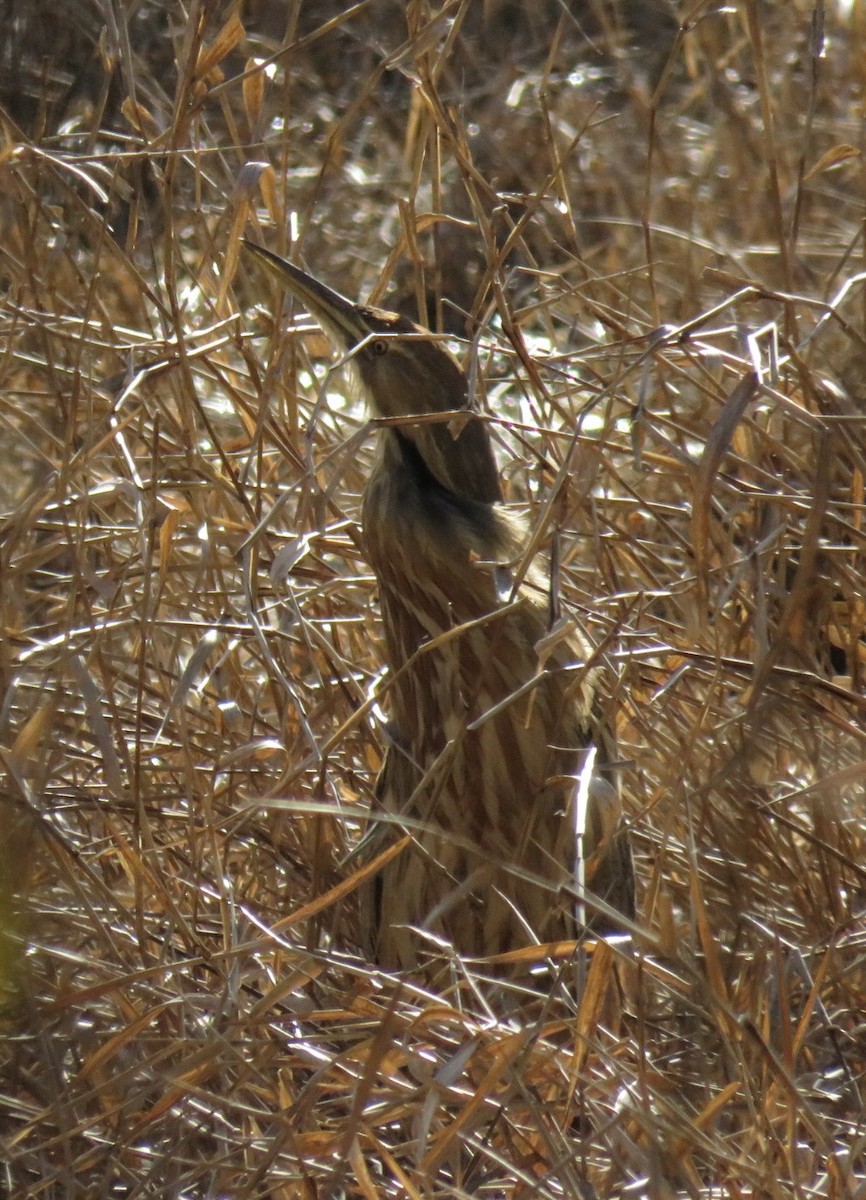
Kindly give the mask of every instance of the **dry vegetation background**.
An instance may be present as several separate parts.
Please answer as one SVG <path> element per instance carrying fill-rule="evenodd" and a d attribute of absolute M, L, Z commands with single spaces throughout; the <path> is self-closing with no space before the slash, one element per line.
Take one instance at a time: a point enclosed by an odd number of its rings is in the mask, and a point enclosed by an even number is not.
<path fill-rule="evenodd" d="M 866 1196 L 866 983 L 864 737 L 866 291 L 864 287 L 866 4 L 490 0 L 245 3 L 43 0 L 0 5 L 0 422 L 0 780 L 0 1191 L 15 1197 L 721 1197 Z M 384 977 L 358 956 L 352 851 L 361 836 L 384 741 L 376 697 L 383 684 L 375 585 L 358 534 L 358 501 L 375 439 L 322 337 L 238 251 L 242 233 L 298 257 L 344 293 L 398 307 L 456 335 L 493 425 L 509 499 L 530 506 L 542 540 L 557 544 L 561 601 L 601 647 L 638 863 L 640 938 L 587 952 L 577 992 L 511 1012 L 477 963 L 452 963 L 435 987 Z"/>

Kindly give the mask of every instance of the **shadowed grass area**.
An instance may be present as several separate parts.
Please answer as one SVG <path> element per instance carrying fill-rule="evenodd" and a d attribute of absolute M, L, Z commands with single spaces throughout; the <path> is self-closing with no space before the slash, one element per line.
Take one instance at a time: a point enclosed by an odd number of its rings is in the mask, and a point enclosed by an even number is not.
<path fill-rule="evenodd" d="M 866 477 L 862 113 L 866 11 L 855 4 L 469 0 L 164 5 L 45 1 L 0 11 L 0 447 L 0 1015 L 0 1192 L 37 1197 L 721 1197 L 860 1196 L 862 1188 L 866 909 L 864 481 Z M 441 955 L 437 987 L 383 974 L 358 954 L 359 845 L 387 738 L 377 593 L 359 535 L 358 506 L 376 436 L 323 335 L 239 254 L 243 235 L 303 263 L 343 293 L 398 309 L 452 336 L 492 426 L 507 501 L 531 514 L 540 550 L 555 550 L 558 604 L 598 648 L 640 876 L 636 943 L 561 949 L 559 982 L 539 973 L 537 994 L 507 995 L 482 963 Z"/>

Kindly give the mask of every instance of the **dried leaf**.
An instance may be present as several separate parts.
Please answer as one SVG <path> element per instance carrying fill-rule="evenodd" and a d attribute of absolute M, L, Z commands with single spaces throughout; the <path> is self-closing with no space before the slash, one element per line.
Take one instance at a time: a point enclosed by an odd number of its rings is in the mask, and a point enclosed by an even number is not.
<path fill-rule="evenodd" d="M 848 144 L 840 144 L 832 147 L 823 154 L 804 175 L 804 182 L 810 182 L 816 175 L 835 168 L 852 159 L 857 159 L 861 157 L 861 151 L 855 146 Z"/>
<path fill-rule="evenodd" d="M 257 130 L 262 115 L 265 87 L 265 73 L 256 59 L 248 59 L 242 80 L 242 96 L 246 117 L 251 130 Z"/>
<path fill-rule="evenodd" d="M 197 79 L 205 79 L 236 47 L 245 38 L 246 32 L 235 7 L 231 14 L 214 39 L 208 44 L 201 47 L 195 69 L 195 75 Z"/>

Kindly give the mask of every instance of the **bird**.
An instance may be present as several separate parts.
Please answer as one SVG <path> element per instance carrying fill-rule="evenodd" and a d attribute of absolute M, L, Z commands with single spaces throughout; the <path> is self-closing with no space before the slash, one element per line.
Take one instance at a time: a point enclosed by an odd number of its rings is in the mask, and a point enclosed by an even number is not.
<path fill-rule="evenodd" d="M 401 315 L 351 301 L 314 276 L 259 244 L 244 240 L 246 249 L 318 323 L 357 373 L 370 415 L 378 419 L 378 449 L 360 504 L 363 545 L 377 582 L 385 652 L 388 743 L 374 790 L 371 820 L 387 841 L 404 843 L 368 884 L 361 904 L 362 946 L 381 969 L 416 972 L 443 953 L 491 962 L 512 960 L 531 948 L 574 942 L 581 932 L 577 862 L 585 864 L 581 882 L 613 912 L 634 919 L 634 875 L 630 841 L 615 784 L 603 770 L 611 755 L 611 734 L 598 717 L 597 668 L 588 663 L 591 650 L 577 632 L 551 638 L 550 576 L 539 564 L 517 571 L 530 537 L 529 523 L 505 504 L 487 419 L 470 405 L 467 373 L 441 339 Z M 582 839 L 576 824 L 581 774 L 594 759 L 598 763 L 583 794 L 586 819 Z"/>

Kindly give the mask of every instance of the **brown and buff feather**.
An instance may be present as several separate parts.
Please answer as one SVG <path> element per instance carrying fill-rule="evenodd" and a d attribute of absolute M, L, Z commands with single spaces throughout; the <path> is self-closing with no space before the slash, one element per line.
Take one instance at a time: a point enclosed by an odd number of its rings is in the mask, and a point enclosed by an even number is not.
<path fill-rule="evenodd" d="M 377 879 L 369 950 L 384 967 L 415 967 L 428 932 L 468 956 L 480 957 L 575 937 L 575 777 L 593 733 L 594 672 L 586 668 L 587 649 L 576 637 L 559 644 L 541 671 L 537 646 L 550 629 L 546 596 L 535 580 L 520 585 L 512 597 L 506 568 L 500 565 L 518 557 L 525 531 L 496 506 L 455 502 L 424 474 L 398 435 L 388 430 L 364 498 L 363 524 L 368 555 L 379 582 L 387 655 L 393 674 L 388 696 L 394 733 L 377 786 L 377 799 L 400 833 L 401 818 L 413 840 Z M 587 883 L 611 905 L 633 916 L 633 880 L 627 836 L 620 826 L 616 791 L 600 780 L 591 797 L 584 847 Z"/>

